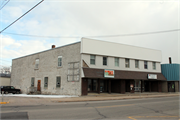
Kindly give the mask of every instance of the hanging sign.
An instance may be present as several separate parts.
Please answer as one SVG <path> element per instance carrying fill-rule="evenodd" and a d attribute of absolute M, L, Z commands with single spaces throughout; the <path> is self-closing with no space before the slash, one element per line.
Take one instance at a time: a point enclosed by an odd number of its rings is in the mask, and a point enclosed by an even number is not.
<path fill-rule="evenodd" d="M 155 74 L 148 74 L 148 79 L 157 79 L 157 75 Z"/>
<path fill-rule="evenodd" d="M 114 70 L 106 69 L 104 71 L 104 77 L 113 78 L 114 78 Z"/>

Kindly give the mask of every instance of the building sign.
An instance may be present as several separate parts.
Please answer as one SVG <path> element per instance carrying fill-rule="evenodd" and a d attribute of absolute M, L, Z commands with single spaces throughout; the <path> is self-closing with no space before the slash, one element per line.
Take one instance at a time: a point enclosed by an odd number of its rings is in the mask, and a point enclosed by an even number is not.
<path fill-rule="evenodd" d="M 113 78 L 114 78 L 114 70 L 105 69 L 104 72 L 104 77 Z"/>
<path fill-rule="evenodd" d="M 155 74 L 148 74 L 148 79 L 157 79 L 157 75 Z"/>

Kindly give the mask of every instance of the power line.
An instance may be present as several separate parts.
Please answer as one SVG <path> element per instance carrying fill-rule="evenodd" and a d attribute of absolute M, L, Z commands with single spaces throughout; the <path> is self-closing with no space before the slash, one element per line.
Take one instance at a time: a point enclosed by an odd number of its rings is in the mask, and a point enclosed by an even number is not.
<path fill-rule="evenodd" d="M 1 7 L 4 3 L 6 0 L 3 0 L 3 1 L 0 6 Z"/>
<path fill-rule="evenodd" d="M 1 10 L 10 0 L 8 0 L 0 9 Z M 4 2 L 3 1 L 3 3 L 4 3 Z"/>
<path fill-rule="evenodd" d="M 24 16 L 33 9 L 37 6 L 45 0 L 43 0 L 37 4 L 25 13 L 17 19 L 12 23 L 5 28 L 1 31 L 0 30 L 0 34 L 5 30 L 16 22 Z"/>
<path fill-rule="evenodd" d="M 34 37 L 49 38 L 74 38 L 89 37 L 118 37 L 122 36 L 120 37 L 127 36 L 132 36 L 141 35 L 156 34 L 170 32 L 180 31 L 180 29 L 175 29 L 171 30 L 159 31 L 152 32 L 138 33 L 126 34 L 112 35 L 108 35 L 94 36 L 44 36 L 34 35 L 20 34 L 12 33 L 4 32 L 2 33 L 8 34 L 21 36 Z"/>
<path fill-rule="evenodd" d="M 6 60 L 0 59 L 0 61 L 3 61 L 10 62 L 12 61 L 8 61 Z"/>
<path fill-rule="evenodd" d="M 21 36 L 34 37 L 48 38 L 81 38 L 81 36 L 44 36 L 34 35 L 20 34 L 13 33 L 3 32 L 5 34 L 9 34 Z"/>

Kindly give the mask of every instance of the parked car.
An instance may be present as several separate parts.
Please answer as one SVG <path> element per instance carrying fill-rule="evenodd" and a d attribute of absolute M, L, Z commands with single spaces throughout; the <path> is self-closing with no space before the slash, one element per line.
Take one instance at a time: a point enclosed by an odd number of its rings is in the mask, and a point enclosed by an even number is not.
<path fill-rule="evenodd" d="M 1 86 L 1 95 L 3 90 L 4 92 L 4 94 L 12 93 L 15 94 L 20 94 L 21 92 L 21 90 L 19 89 L 14 88 L 16 87 L 10 86 Z"/>

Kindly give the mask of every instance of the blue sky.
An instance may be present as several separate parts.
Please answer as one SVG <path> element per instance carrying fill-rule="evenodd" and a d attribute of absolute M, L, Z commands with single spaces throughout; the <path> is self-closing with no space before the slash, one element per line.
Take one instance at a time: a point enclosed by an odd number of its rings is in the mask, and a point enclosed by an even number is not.
<path fill-rule="evenodd" d="M 51 48 L 51 45 L 61 46 L 67 44 L 75 42 L 80 41 L 80 38 L 53 38 L 35 37 L 31 37 L 16 35 L 8 34 L 6 33 L 24 34 L 28 35 L 47 36 L 78 36 L 82 37 L 87 36 L 112 35 L 127 34 L 160 31 L 176 29 L 180 29 L 179 22 L 180 22 L 179 17 L 180 14 L 179 9 L 180 0 L 166 0 L 155 1 L 151 0 L 145 1 L 147 0 L 140 1 L 134 0 L 120 1 L 122 0 L 113 1 L 103 0 L 99 1 L 95 0 L 87 1 L 86 0 L 82 1 L 72 0 L 70 1 L 66 0 L 66 2 L 61 0 L 46 0 L 30 12 L 17 22 L 3 32 L 0 36 L 1 41 L 0 58 L 0 66 L 11 66 L 12 59 L 30 54 L 49 49 Z M 180 32 L 168 32 L 170 33 L 165 33 L 145 35 L 136 36 L 116 37 L 96 37 L 96 39 L 115 42 L 132 45 L 149 48 L 161 50 L 162 52 L 162 63 L 168 63 L 168 57 L 171 56 L 174 63 L 180 63 L 179 54 L 180 49 L 179 36 Z M 31 8 L 39 2 L 41 2 L 37 0 L 10 0 L 8 4 L 0 11 L 0 31 L 7 26 Z M 3 2 L 7 2 L 7 0 L 0 0 L 0 6 Z"/>

